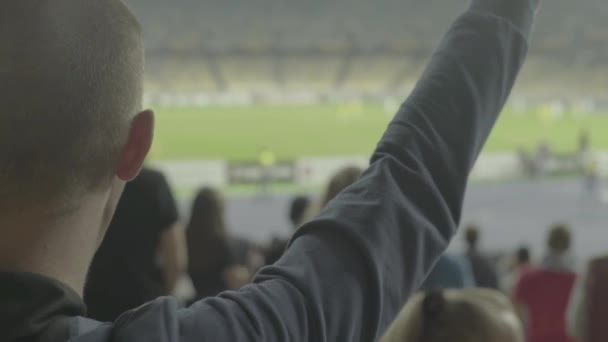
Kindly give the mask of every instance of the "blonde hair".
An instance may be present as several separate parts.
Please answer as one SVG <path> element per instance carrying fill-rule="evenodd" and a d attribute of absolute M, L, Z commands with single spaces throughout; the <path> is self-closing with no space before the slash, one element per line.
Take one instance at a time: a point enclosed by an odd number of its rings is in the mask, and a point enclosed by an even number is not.
<path fill-rule="evenodd" d="M 412 298 L 389 329 L 381 341 L 386 342 L 443 342 L 447 341 L 460 342 L 523 342 L 523 330 L 512 305 L 508 299 L 500 293 L 493 290 L 477 289 L 468 289 L 464 290 L 456 290 L 436 291 L 418 294 Z"/>

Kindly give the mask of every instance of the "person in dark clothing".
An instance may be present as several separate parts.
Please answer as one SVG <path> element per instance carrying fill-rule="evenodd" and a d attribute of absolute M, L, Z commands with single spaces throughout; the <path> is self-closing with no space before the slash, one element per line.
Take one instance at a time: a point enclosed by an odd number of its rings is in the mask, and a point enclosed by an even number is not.
<path fill-rule="evenodd" d="M 569 336 L 579 342 L 603 342 L 608 341 L 608 326 L 604 320 L 608 315 L 608 255 L 604 255 L 592 259 L 588 264 L 585 270 L 584 274 L 579 275 L 571 294 L 567 315 L 567 329 Z"/>
<path fill-rule="evenodd" d="M 264 249 L 256 243 L 245 238 L 237 236 L 231 235 L 229 239 L 231 252 L 234 258 L 233 260 L 236 264 L 245 266 L 250 274 L 255 274 L 259 269 L 265 265 L 265 260 Z"/>
<path fill-rule="evenodd" d="M 302 224 L 311 205 L 311 201 L 309 197 L 300 195 L 293 198 L 289 207 L 288 216 L 294 231 Z M 288 243 L 288 240 L 280 237 L 274 237 L 266 249 L 265 254 L 265 263 L 268 265 L 274 264 L 284 253 Z"/>
<path fill-rule="evenodd" d="M 308 196 L 299 195 L 292 199 L 289 209 L 289 219 L 294 229 L 297 229 L 303 222 L 304 217 L 306 212 L 310 205 L 311 201 Z"/>
<path fill-rule="evenodd" d="M 191 217 L 187 227 L 186 234 L 188 250 L 188 271 L 197 294 L 196 300 L 216 295 L 225 290 L 238 288 L 247 283 L 249 279 L 249 273 L 246 267 L 237 264 L 225 225 L 224 214 L 224 202 L 219 193 L 212 188 L 203 188 L 198 193 L 194 201 L 191 212 Z"/>
<path fill-rule="evenodd" d="M 472 268 L 475 281 L 477 287 L 492 289 L 499 289 L 499 284 L 498 275 L 496 267 L 491 260 L 480 252 L 479 247 L 480 232 L 476 226 L 470 225 L 465 232 L 465 239 L 467 246 L 466 256 L 469 261 Z"/>
<path fill-rule="evenodd" d="M 521 268 L 522 267 L 526 267 L 530 265 L 532 260 L 531 259 L 531 255 L 530 250 L 527 246 L 523 246 L 519 248 L 518 247 L 516 254 L 516 266 Z"/>
<path fill-rule="evenodd" d="M 528 50 L 528 39 L 538 4 L 536 0 L 476 0 L 451 26 L 409 98 L 403 104 L 374 151 L 369 167 L 355 183 L 337 196 L 318 216 L 301 227 L 291 240 L 288 249 L 278 262 L 259 271 L 252 285 L 200 301 L 186 309 L 180 309 L 175 298 L 163 297 L 123 314 L 115 323 L 104 324 L 82 318 L 86 309 L 81 297 L 86 271 L 111 218 L 125 183 L 136 176 L 152 143 L 153 112 L 141 111 L 143 46 L 137 22 L 122 3 L 116 0 L 60 0 L 49 2 L 24 0 L 2 2 L 0 16 L 0 33 L 0 49 L 10 53 L 2 54 L 0 78 L 10 80 L 0 93 L 0 165 L 12 165 L 0 169 L 0 191 L 13 195 L 0 203 L 0 334 L 4 341 L 138 342 L 241 341 L 378 341 L 448 245 L 458 227 L 468 176 L 513 86 Z M 71 129 L 56 130 L 58 123 Z M 38 187 L 54 178 L 47 188 Z M 41 145 L 47 137 L 57 138 Z"/>
<path fill-rule="evenodd" d="M 512 297 L 514 288 L 521 276 L 531 269 L 533 266 L 532 258 L 530 249 L 526 246 L 522 246 L 517 249 L 515 254 L 507 257 L 505 260 L 506 264 L 503 270 L 500 280 L 500 286 L 502 291 Z"/>
<path fill-rule="evenodd" d="M 89 317 L 102 321 L 113 321 L 121 314 L 158 297 L 169 295 L 177 279 L 176 274 L 168 275 L 167 271 L 175 273 L 175 269 L 181 270 L 182 266 L 173 264 L 178 258 L 166 258 L 162 264 L 156 261 L 167 254 L 163 247 L 177 253 L 178 248 L 165 247 L 163 240 L 169 240 L 172 234 L 179 234 L 174 231 L 182 229 L 176 225 L 178 221 L 178 213 L 174 199 L 165 177 L 159 172 L 145 168 L 134 181 L 130 182 L 126 187 L 104 240 L 93 259 L 84 292 L 84 299 L 87 306 Z"/>

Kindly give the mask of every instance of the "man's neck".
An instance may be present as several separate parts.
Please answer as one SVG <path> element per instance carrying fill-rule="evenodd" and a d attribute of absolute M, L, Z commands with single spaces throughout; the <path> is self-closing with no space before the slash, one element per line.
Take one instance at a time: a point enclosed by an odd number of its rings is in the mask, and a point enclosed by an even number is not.
<path fill-rule="evenodd" d="M 12 218 L 0 220 L 0 230 L 2 237 L 0 241 L 0 271 L 36 273 L 62 282 L 70 287 L 80 295 L 82 295 L 88 268 L 98 245 L 100 228 L 104 217 L 104 209 L 100 206 L 88 205 L 85 200 L 83 205 L 75 211 L 59 218 L 51 219 L 47 216 L 25 215 L 16 215 Z"/>

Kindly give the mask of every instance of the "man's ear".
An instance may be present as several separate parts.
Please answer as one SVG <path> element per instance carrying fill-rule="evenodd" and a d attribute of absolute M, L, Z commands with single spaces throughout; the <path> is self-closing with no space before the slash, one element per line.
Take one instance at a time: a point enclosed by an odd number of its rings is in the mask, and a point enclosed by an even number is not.
<path fill-rule="evenodd" d="M 143 165 L 152 144 L 154 131 L 154 112 L 147 110 L 136 115 L 132 121 L 126 145 L 123 148 L 116 172 L 116 176 L 120 179 L 126 182 L 133 180 L 139 173 Z"/>

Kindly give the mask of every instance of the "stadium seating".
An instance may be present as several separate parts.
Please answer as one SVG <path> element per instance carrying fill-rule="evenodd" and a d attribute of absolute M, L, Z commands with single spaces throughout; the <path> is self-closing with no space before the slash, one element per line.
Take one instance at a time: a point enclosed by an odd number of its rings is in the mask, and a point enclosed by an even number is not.
<path fill-rule="evenodd" d="M 453 16 L 466 6 L 467 0 L 306 0 L 208 0 L 203 2 L 195 0 L 126 0 L 134 9 L 145 27 L 147 48 L 153 62 L 148 68 L 148 90 L 176 92 L 255 91 L 317 91 L 340 90 L 354 92 L 382 92 L 389 88 L 399 88 L 414 79 Z M 541 61 L 540 65 L 553 65 L 538 72 L 544 75 L 555 74 L 550 83 L 575 81 L 563 72 L 576 67 L 576 76 L 583 80 L 606 74 L 602 61 L 608 59 L 608 31 L 602 19 L 608 17 L 605 0 L 552 0 L 545 7 L 539 20 L 532 57 Z M 535 80 L 533 67 L 527 67 L 530 82 Z M 596 80 L 591 80 L 589 86 L 598 86 Z M 595 77 L 601 83 L 604 77 Z"/>

